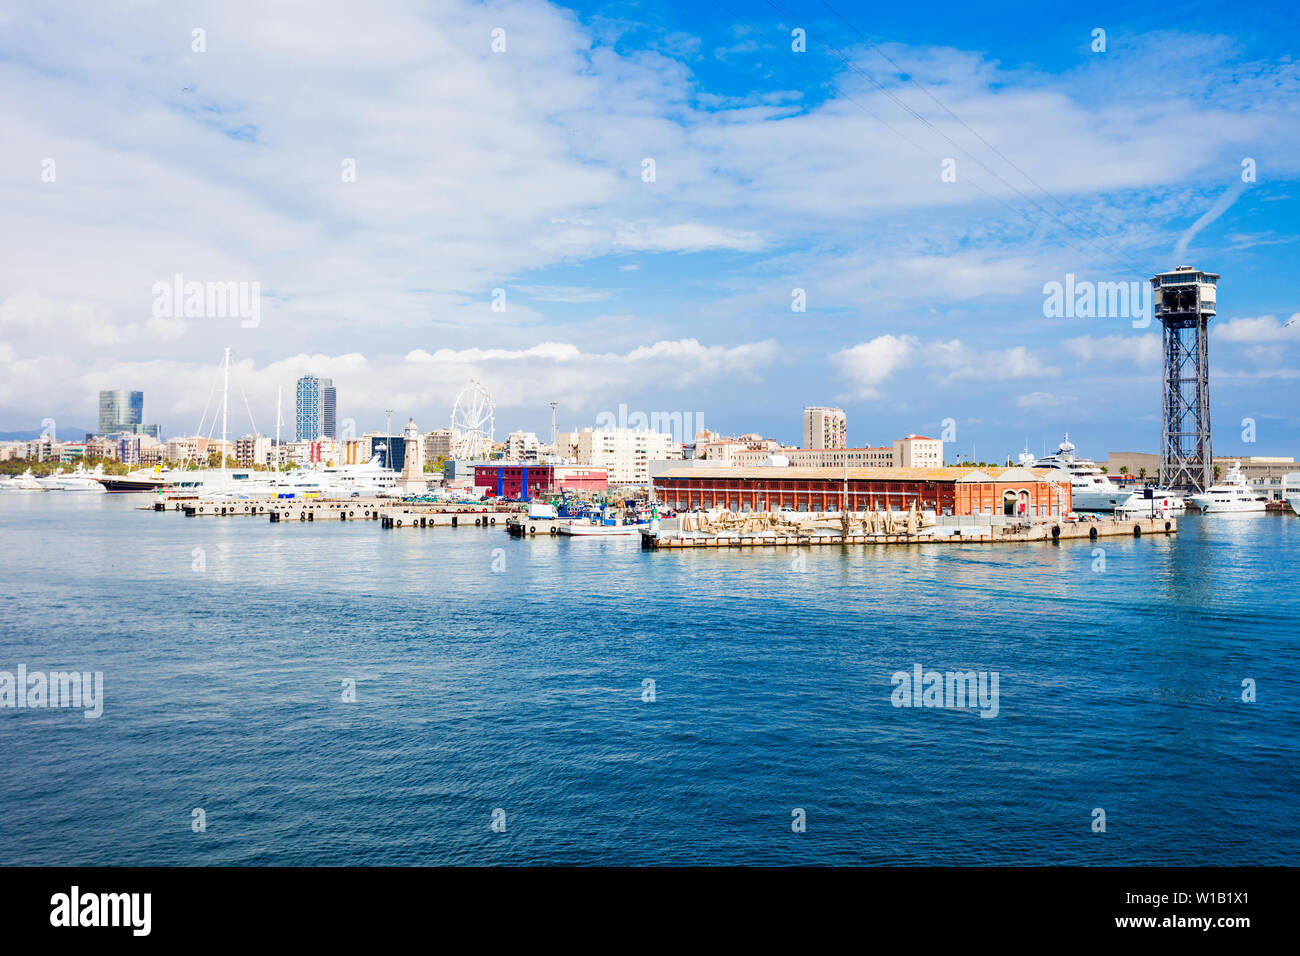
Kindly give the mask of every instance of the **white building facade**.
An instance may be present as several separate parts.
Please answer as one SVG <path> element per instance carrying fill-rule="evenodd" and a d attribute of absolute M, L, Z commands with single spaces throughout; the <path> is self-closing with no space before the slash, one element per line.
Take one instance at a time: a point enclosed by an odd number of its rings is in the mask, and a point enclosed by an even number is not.
<path fill-rule="evenodd" d="M 577 464 L 606 469 L 609 484 L 648 485 L 650 480 L 649 463 L 655 460 L 678 460 L 682 458 L 681 446 L 675 443 L 670 434 L 642 429 L 599 429 L 585 428 L 576 432 L 561 433 L 557 438 L 560 453 L 575 460 Z"/>
<path fill-rule="evenodd" d="M 844 410 L 837 408 L 812 406 L 804 408 L 804 439 L 803 448 L 808 449 L 839 449 L 847 447 L 847 419 Z"/>

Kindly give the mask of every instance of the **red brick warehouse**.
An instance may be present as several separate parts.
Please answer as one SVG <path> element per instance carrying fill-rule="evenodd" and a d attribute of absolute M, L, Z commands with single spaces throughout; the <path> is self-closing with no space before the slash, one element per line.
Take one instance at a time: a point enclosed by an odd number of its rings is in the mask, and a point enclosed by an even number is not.
<path fill-rule="evenodd" d="M 1051 480 L 1047 469 L 1006 468 L 848 468 L 848 508 L 852 511 L 905 510 L 913 504 L 940 514 L 968 515 L 1059 516 L 1073 509 L 1070 483 Z M 712 469 L 681 468 L 667 470 L 654 478 L 655 498 L 678 510 L 721 508 L 737 511 L 789 508 L 798 511 L 839 511 L 845 496 L 845 471 L 833 468 L 727 467 Z"/>

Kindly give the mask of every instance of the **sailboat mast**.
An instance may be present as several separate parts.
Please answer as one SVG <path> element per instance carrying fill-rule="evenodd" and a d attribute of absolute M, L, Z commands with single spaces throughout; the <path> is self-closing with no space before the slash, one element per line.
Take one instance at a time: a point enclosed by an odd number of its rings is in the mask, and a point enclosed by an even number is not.
<path fill-rule="evenodd" d="M 222 432 L 220 453 L 221 459 L 222 485 L 225 486 L 226 470 L 226 450 L 228 406 L 229 371 L 230 348 L 226 346 L 224 356 L 224 372 L 222 418 Z"/>
<path fill-rule="evenodd" d="M 280 461 L 279 454 L 280 438 L 281 416 L 282 390 L 282 384 L 277 391 L 277 414 L 276 433 L 275 448 L 273 449 L 276 465 L 276 472 L 280 472 Z"/>

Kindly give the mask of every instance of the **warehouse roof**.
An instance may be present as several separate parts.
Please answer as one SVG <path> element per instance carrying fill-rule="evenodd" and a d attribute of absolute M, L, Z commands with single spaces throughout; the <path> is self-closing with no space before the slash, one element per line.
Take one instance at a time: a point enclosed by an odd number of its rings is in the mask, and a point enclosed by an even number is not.
<path fill-rule="evenodd" d="M 966 466 L 958 467 L 849 467 L 846 475 L 852 481 L 930 481 L 958 483 L 1047 480 L 1054 472 L 1050 469 L 1029 469 L 1021 467 L 1002 467 L 978 468 Z M 720 479 L 774 481 L 814 481 L 837 482 L 844 480 L 847 471 L 841 467 L 798 467 L 764 466 L 742 467 L 731 466 L 718 468 L 675 468 L 666 470 L 655 476 L 655 480 L 692 479 Z"/>

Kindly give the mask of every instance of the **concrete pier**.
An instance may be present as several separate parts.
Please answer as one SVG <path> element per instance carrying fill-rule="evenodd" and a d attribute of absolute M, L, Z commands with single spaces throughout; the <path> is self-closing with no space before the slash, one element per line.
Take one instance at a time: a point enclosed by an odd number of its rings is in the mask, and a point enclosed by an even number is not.
<path fill-rule="evenodd" d="M 692 548 L 791 547 L 826 545 L 890 545 L 1052 542 L 1067 540 L 1095 540 L 1102 537 L 1157 535 L 1176 534 L 1177 523 L 1175 518 L 1102 518 L 1069 522 L 1053 518 L 962 527 L 958 525 L 925 527 L 915 534 L 869 534 L 851 533 L 847 537 L 837 533 L 820 532 L 809 534 L 710 534 L 662 529 L 658 532 L 642 531 L 641 548 L 648 550 Z"/>
<path fill-rule="evenodd" d="M 446 510 L 406 505 L 390 505 L 379 510 L 380 527 L 391 528 L 418 527 L 483 527 L 504 529 L 511 512 L 499 511 Z"/>
<path fill-rule="evenodd" d="M 349 499 L 294 499 L 269 502 L 248 502 L 251 506 L 257 509 L 254 513 L 268 515 L 271 522 L 331 520 L 336 521 L 361 520 L 377 520 L 383 500 L 375 498 L 353 498 Z"/>
<path fill-rule="evenodd" d="M 576 519 L 570 518 L 529 518 L 525 515 L 513 515 L 506 521 L 506 531 L 513 537 L 532 537 L 540 535 L 554 536 L 559 534 L 560 527 L 571 524 Z"/>

